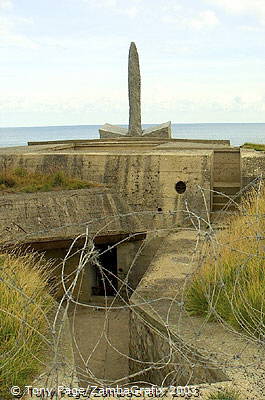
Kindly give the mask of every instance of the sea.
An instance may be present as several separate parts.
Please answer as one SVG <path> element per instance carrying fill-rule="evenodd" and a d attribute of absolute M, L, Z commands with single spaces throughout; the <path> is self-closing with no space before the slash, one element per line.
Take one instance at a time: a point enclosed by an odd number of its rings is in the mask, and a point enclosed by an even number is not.
<path fill-rule="evenodd" d="M 232 145 L 238 146 L 248 142 L 261 143 L 265 144 L 265 123 L 172 123 L 172 134 L 173 138 L 199 139 L 230 139 Z M 25 146 L 30 141 L 70 140 L 71 139 L 94 139 L 99 138 L 99 129 L 101 125 L 74 125 L 72 126 L 52 126 L 30 127 L 16 127 L 0 128 L 0 147 L 19 146 Z M 142 128 L 146 128 L 153 125 L 145 124 Z M 120 126 L 126 127 L 125 124 Z"/>

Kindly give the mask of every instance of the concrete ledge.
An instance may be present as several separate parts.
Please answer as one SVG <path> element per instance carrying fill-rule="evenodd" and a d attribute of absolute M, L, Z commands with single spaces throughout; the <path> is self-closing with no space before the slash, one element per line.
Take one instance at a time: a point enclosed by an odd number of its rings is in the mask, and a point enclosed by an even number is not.
<path fill-rule="evenodd" d="M 117 136 L 116 138 L 110 137 L 103 138 L 99 139 L 76 139 L 48 141 L 32 141 L 28 142 L 28 146 L 43 146 L 60 144 L 73 145 L 84 145 L 97 144 L 101 145 L 104 143 L 128 143 L 138 141 L 148 141 L 150 144 L 150 141 L 160 144 L 163 143 L 173 143 L 177 142 L 190 143 L 198 143 L 213 144 L 225 146 L 230 146 L 230 140 L 214 140 L 200 139 L 164 138 L 150 138 L 142 136 L 135 137 L 125 136 Z M 18 146 L 16 147 L 12 147 L 0 148 L 0 152 L 3 150 L 7 151 L 11 151 L 14 149 L 22 150 L 27 149 L 27 146 Z"/>

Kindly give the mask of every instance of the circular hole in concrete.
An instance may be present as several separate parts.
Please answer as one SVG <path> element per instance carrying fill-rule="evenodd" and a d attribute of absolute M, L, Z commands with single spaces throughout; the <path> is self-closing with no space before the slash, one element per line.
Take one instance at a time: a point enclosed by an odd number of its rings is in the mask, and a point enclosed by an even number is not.
<path fill-rule="evenodd" d="M 162 212 L 162 208 L 158 207 L 157 210 L 158 212 Z"/>
<path fill-rule="evenodd" d="M 186 183 L 183 181 L 178 181 L 175 185 L 175 189 L 178 194 L 182 194 L 185 193 L 186 189 Z"/>

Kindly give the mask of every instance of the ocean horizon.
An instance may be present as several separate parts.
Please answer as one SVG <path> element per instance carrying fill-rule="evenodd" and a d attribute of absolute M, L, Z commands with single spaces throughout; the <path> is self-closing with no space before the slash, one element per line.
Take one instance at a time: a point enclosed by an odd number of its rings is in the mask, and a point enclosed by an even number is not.
<path fill-rule="evenodd" d="M 246 142 L 265 143 L 265 123 L 172 123 L 172 138 L 196 139 L 231 140 L 231 145 L 238 146 Z M 94 139 L 99 138 L 99 128 L 103 125 L 61 125 L 59 126 L 42 126 L 20 127 L 12 127 L 0 128 L 0 147 L 21 146 L 25 146 L 30 141 L 70 140 L 73 139 Z M 155 124 L 143 124 L 144 129 Z M 119 125 L 125 127 L 126 125 Z"/>

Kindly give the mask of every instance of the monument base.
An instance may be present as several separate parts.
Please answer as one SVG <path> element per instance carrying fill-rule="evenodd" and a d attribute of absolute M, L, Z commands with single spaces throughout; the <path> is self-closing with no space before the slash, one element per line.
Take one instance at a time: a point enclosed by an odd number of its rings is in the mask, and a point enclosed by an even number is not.
<path fill-rule="evenodd" d="M 141 136 L 136 136 L 135 137 L 140 138 L 171 138 L 171 123 L 170 121 L 166 122 L 166 123 L 150 127 L 151 128 L 144 129 Z M 109 124 L 105 124 L 99 129 L 100 137 L 101 139 L 114 138 L 126 138 L 133 137 L 135 136 L 128 136 L 128 129 L 113 125 Z"/>

